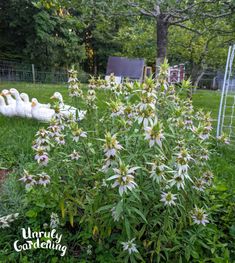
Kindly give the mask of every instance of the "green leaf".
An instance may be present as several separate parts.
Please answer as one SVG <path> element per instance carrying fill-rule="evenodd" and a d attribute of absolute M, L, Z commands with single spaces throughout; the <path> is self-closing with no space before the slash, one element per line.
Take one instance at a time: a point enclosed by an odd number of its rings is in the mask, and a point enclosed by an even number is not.
<path fill-rule="evenodd" d="M 127 218 L 125 218 L 125 226 L 126 232 L 128 239 L 131 239 L 130 226 L 130 224 Z"/>
<path fill-rule="evenodd" d="M 226 185 L 221 185 L 223 184 L 219 185 L 216 185 L 215 190 L 223 192 L 223 191 L 227 191 L 228 189 Z"/>
<path fill-rule="evenodd" d="M 123 208 L 123 201 L 122 200 L 120 201 L 119 202 L 116 207 L 116 212 L 117 216 L 120 216 L 121 212 L 122 214 Z"/>
<path fill-rule="evenodd" d="M 147 224 L 148 224 L 147 220 L 141 211 L 136 208 L 132 208 L 132 211 L 136 212 L 145 222 Z"/>
<path fill-rule="evenodd" d="M 69 221 L 72 227 L 74 226 L 74 215 L 72 211 L 69 211 Z"/>
<path fill-rule="evenodd" d="M 97 213 L 104 211 L 109 210 L 115 206 L 113 205 L 107 205 L 105 206 L 104 206 L 98 209 L 96 212 Z"/>
<path fill-rule="evenodd" d="M 33 210 L 30 210 L 26 212 L 26 216 L 30 218 L 36 218 L 37 216 L 37 212 Z"/>
<path fill-rule="evenodd" d="M 143 235 L 146 229 L 146 225 L 143 225 L 141 229 L 138 233 L 138 238 L 140 239 Z"/>
<path fill-rule="evenodd" d="M 64 200 L 63 198 L 60 202 L 60 206 L 62 218 L 64 219 L 65 217 L 65 210 L 64 203 L 65 205 Z"/>
<path fill-rule="evenodd" d="M 191 253 L 191 249 L 190 246 L 187 246 L 185 250 L 185 257 L 187 261 L 189 261 Z"/>
<path fill-rule="evenodd" d="M 159 236 L 157 243 L 156 253 L 159 254 L 161 250 L 161 241 Z"/>

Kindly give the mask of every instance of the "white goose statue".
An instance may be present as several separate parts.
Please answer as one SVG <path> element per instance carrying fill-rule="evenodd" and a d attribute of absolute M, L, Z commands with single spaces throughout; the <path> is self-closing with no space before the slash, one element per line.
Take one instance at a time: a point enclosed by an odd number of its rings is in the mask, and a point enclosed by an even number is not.
<path fill-rule="evenodd" d="M 31 108 L 31 102 L 30 102 L 28 94 L 24 93 L 21 93 L 20 96 L 22 100 L 26 103 L 30 105 Z M 49 104 L 43 104 L 38 102 L 38 105 L 41 107 L 45 108 L 49 108 L 52 106 Z"/>
<path fill-rule="evenodd" d="M 59 102 L 61 113 L 67 118 L 72 114 L 74 118 L 76 118 L 76 114 L 77 110 L 75 107 L 68 105 L 64 104 L 63 99 L 63 98 L 60 92 L 55 92 L 51 98 L 52 99 L 57 99 Z"/>
<path fill-rule="evenodd" d="M 29 118 L 32 118 L 31 109 L 31 105 L 24 102 L 21 98 L 19 93 L 16 89 L 12 88 L 11 90 L 10 88 L 10 93 L 15 97 L 16 101 L 16 112 L 17 116 Z"/>
<path fill-rule="evenodd" d="M 1 95 L 5 97 L 6 99 L 7 105 L 15 105 L 16 104 L 16 100 L 12 97 L 10 92 L 8 91 L 10 90 L 5 89 L 3 91 L 2 89 Z"/>
<path fill-rule="evenodd" d="M 17 106 L 10 104 L 12 105 L 6 105 L 5 101 L 3 97 L 3 96 L 0 95 L 0 113 L 5 116 L 10 117 L 12 117 L 16 115 L 16 111 L 15 107 Z"/>
<path fill-rule="evenodd" d="M 55 111 L 52 109 L 40 107 L 40 106 L 37 99 L 33 97 L 31 105 L 31 109 L 32 117 L 37 120 L 43 122 L 50 122 L 54 115 L 55 115 Z"/>

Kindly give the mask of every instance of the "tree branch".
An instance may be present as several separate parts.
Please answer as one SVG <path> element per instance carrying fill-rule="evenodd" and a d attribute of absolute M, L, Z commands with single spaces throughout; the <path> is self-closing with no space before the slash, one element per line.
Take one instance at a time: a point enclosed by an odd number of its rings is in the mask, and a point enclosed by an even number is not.
<path fill-rule="evenodd" d="M 222 18 L 230 15 L 233 14 L 233 11 L 229 12 L 216 15 L 214 14 L 206 13 L 202 13 L 201 15 L 206 18 L 214 18 L 212 19 Z"/>
<path fill-rule="evenodd" d="M 178 9 L 170 10 L 173 12 L 179 14 L 184 13 L 190 10 L 191 9 L 192 9 L 196 6 L 209 3 L 213 3 L 215 1 L 208 0 L 208 1 L 206 0 L 205 1 L 197 2 L 186 7 L 187 8 L 182 9 Z"/>
<path fill-rule="evenodd" d="M 175 20 L 171 21 L 173 22 L 169 21 L 170 26 L 171 25 L 175 25 L 180 24 L 189 20 L 189 18 L 183 18 L 181 19 L 173 21 Z"/>
<path fill-rule="evenodd" d="M 174 24 L 174 25 L 185 29 L 195 33 L 199 35 L 202 35 L 204 33 L 202 32 L 201 32 L 195 29 L 188 27 L 183 24 L 177 23 L 179 24 Z"/>
<path fill-rule="evenodd" d="M 147 10 L 145 8 L 138 6 L 140 5 L 134 2 L 128 2 L 128 4 L 132 7 L 136 8 L 142 15 L 148 16 L 156 18 L 158 15 L 159 17 L 160 12 L 160 8 L 159 5 L 154 5 L 153 11 Z"/>

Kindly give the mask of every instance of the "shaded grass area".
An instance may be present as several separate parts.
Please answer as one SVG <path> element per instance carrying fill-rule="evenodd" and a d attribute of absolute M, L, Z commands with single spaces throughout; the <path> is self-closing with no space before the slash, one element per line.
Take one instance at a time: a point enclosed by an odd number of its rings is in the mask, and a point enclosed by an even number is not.
<path fill-rule="evenodd" d="M 220 146 L 216 147 L 216 153 L 212 157 L 210 163 L 214 172 L 216 176 L 215 179 L 218 190 L 223 192 L 224 191 L 235 192 L 235 143 L 230 145 Z M 210 111 L 213 119 L 214 133 L 215 134 L 217 123 L 218 114 L 221 95 L 221 93 L 217 91 L 199 90 L 193 95 L 193 101 L 194 107 L 198 108 L 202 108 L 207 111 Z M 228 97 L 228 104 L 231 104 L 233 99 L 232 95 Z M 227 115 L 232 112 L 226 111 Z"/>

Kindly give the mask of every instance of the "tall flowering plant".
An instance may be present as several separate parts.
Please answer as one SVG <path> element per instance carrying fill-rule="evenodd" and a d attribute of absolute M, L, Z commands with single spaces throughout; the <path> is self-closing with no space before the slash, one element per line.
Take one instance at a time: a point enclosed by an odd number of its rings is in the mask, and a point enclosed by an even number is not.
<path fill-rule="evenodd" d="M 77 71 L 73 68 L 69 70 L 68 71 L 69 76 L 68 80 L 69 88 L 68 86 L 69 90 L 69 96 L 74 97 L 82 97 L 83 95 L 83 93 L 80 87 L 80 84 L 77 77 Z"/>
<path fill-rule="evenodd" d="M 188 89 L 190 82 L 184 82 L 183 87 L 171 85 L 167 82 L 168 66 L 166 62 L 162 67 L 158 80 L 148 79 L 143 83 L 132 83 L 125 81 L 121 86 L 114 83 L 102 90 L 97 91 L 97 97 L 94 90 L 100 86 L 92 79 L 89 84 L 88 101 L 81 102 L 88 114 L 77 120 L 62 117 L 59 112 L 48 127 L 39 131 L 34 142 L 35 156 L 35 166 L 24 172 L 20 180 L 24 183 L 30 200 L 36 201 L 40 197 L 46 205 L 61 214 L 61 225 L 66 228 L 68 220 L 74 229 L 80 229 L 79 240 L 84 255 L 89 250 L 86 259 L 93 263 L 101 246 L 105 250 L 110 248 L 111 257 L 119 262 L 174 262 L 176 258 L 190 260 L 196 255 L 192 248 L 195 244 L 200 247 L 200 240 L 210 232 L 211 219 L 208 199 L 209 189 L 213 183 L 213 175 L 208 164 L 210 156 L 211 120 L 210 114 L 194 110 L 191 100 L 182 96 L 183 89 Z M 72 83 L 77 79 L 73 76 Z"/>

